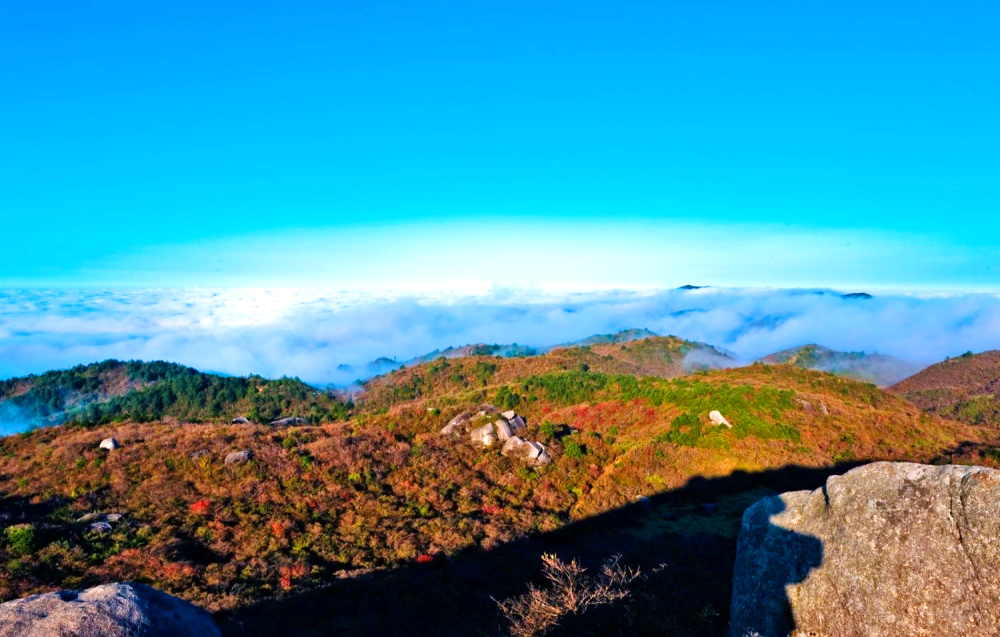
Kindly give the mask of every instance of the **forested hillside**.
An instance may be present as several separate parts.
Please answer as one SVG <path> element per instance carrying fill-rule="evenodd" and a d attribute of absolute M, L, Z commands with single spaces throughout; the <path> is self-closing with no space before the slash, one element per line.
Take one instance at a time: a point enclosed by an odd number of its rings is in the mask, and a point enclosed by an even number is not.
<path fill-rule="evenodd" d="M 202 373 L 192 368 L 161 361 L 148 362 L 108 360 L 100 363 L 7 380 L 0 382 L 0 421 L 23 423 L 30 426 L 43 426 L 65 422 L 88 424 L 128 421 L 146 422 L 168 418 L 184 421 L 220 421 L 242 416 L 254 422 L 266 422 L 288 415 L 299 416 L 314 422 L 337 420 L 346 417 L 348 405 L 296 379 L 267 380 L 258 376 L 236 377 Z"/>

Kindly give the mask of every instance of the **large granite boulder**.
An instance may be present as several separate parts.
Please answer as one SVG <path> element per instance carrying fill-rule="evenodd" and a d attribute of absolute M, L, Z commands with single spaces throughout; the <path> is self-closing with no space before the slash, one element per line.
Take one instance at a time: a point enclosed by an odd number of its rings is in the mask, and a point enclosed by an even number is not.
<path fill-rule="evenodd" d="M 877 462 L 828 479 L 823 489 L 787 493 L 759 501 L 744 512 L 736 559 L 731 614 L 731 636 L 900 637 L 940 635 L 993 636 L 1000 634 L 1000 471 L 979 467 Z"/>
<path fill-rule="evenodd" d="M 81 591 L 62 591 L 33 596 L 0 604 L 0 637 L 218 637 L 220 633 L 209 614 L 196 606 L 147 586 L 134 583 L 117 583 L 102 585 Z"/>
<path fill-rule="evenodd" d="M 502 455 L 517 458 L 531 465 L 540 466 L 551 462 L 551 458 L 546 447 L 540 443 L 529 441 L 517 436 L 513 436 L 506 441 L 501 450 Z"/>

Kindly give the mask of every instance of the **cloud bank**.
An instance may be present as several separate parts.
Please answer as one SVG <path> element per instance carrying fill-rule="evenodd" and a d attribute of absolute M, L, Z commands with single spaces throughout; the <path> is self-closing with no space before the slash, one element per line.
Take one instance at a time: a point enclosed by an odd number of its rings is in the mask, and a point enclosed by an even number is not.
<path fill-rule="evenodd" d="M 439 293 L 418 295 L 282 289 L 84 290 L 10 290 L 0 292 L 0 377 L 4 378 L 112 358 L 176 361 L 202 370 L 241 375 L 296 376 L 316 384 L 346 384 L 368 373 L 367 363 L 381 356 L 403 361 L 437 349 L 477 342 L 546 346 L 636 326 L 709 343 L 749 360 L 786 348 L 814 342 L 838 350 L 877 352 L 927 364 L 968 351 L 1000 348 L 1000 297 L 992 294 L 881 294 L 870 300 L 848 300 L 829 290 L 711 288 L 694 290 L 620 291 L 574 293 L 498 288 L 480 293 Z"/>

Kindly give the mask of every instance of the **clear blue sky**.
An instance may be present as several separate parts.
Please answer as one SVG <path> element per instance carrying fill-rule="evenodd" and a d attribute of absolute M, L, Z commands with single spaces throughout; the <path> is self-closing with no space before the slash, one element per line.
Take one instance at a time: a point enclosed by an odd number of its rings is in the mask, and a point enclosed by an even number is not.
<path fill-rule="evenodd" d="M 0 25 L 0 283 L 11 285 L 446 284 L 674 285 L 688 281 L 721 284 L 1000 288 L 1000 162 L 1000 10 L 997 2 L 357 2 L 40 2 L 5 4 Z M 500 259 L 516 246 L 524 247 L 508 269 L 485 267 L 479 258 Z"/>

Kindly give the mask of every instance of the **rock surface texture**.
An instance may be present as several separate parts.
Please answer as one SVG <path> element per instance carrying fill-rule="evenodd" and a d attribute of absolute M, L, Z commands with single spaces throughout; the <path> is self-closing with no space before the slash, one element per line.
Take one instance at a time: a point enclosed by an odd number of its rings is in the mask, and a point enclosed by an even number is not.
<path fill-rule="evenodd" d="M 989 636 L 1000 635 L 1000 471 L 979 467 L 877 462 L 828 479 L 823 489 L 787 493 L 757 501 L 743 516 L 735 565 L 730 636 L 899 637 L 940 635 Z"/>
<path fill-rule="evenodd" d="M 220 634 L 210 615 L 205 611 L 185 601 L 141 584 L 129 583 L 116 583 L 103 585 L 81 591 L 63 591 L 33 596 L 0 604 L 0 637 L 216 637 Z"/>
<path fill-rule="evenodd" d="M 254 456 L 252 450 L 246 450 L 242 451 L 230 452 L 224 459 L 224 464 L 228 465 L 239 464 L 245 464 L 251 460 Z"/>

